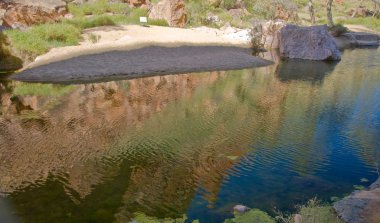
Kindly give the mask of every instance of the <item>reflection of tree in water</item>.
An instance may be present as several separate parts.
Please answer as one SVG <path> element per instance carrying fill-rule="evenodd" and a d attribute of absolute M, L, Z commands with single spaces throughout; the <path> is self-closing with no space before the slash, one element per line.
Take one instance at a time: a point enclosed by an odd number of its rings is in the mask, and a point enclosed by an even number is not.
<path fill-rule="evenodd" d="M 379 76 L 368 74 L 371 70 L 346 69 L 348 65 L 343 61 L 332 74 L 311 82 L 295 78 L 284 81 L 273 73 L 274 67 L 261 68 L 253 71 L 243 71 L 189 75 L 176 75 L 100 84 L 80 85 L 58 98 L 54 106 L 45 106 L 51 98 L 33 108 L 41 114 L 45 124 L 40 129 L 23 123 L 29 123 L 14 113 L 5 112 L 0 122 L 4 127 L 0 135 L 1 148 L 12 148 L 14 152 L 9 155 L 6 150 L 0 150 L 0 160 L 6 162 L 1 167 L 2 190 L 10 194 L 17 212 L 27 219 L 35 220 L 39 217 L 53 221 L 59 219 L 75 222 L 87 221 L 94 218 L 104 221 L 129 219 L 134 212 L 141 211 L 149 215 L 164 217 L 179 217 L 185 213 L 198 190 L 211 207 L 216 201 L 227 176 L 240 175 L 245 170 L 254 168 L 258 165 L 269 166 L 285 160 L 290 170 L 302 176 L 313 174 L 330 163 L 330 152 L 327 143 L 329 133 L 337 128 L 356 130 L 342 133 L 348 135 L 352 140 L 361 142 L 369 150 L 358 154 L 368 160 L 365 156 L 376 148 L 378 123 L 374 122 L 371 133 L 363 134 L 368 120 L 350 119 L 355 111 L 360 117 L 364 113 L 374 113 L 378 107 L 370 107 L 373 100 L 363 104 L 359 103 L 367 94 L 373 96 Z M 32 215 L 28 215 L 30 207 L 37 209 Z M 38 96 L 36 100 L 43 100 L 44 96 Z M 16 190 L 8 185 L 18 186 Z M 259 155 L 262 159 L 256 160 Z"/>

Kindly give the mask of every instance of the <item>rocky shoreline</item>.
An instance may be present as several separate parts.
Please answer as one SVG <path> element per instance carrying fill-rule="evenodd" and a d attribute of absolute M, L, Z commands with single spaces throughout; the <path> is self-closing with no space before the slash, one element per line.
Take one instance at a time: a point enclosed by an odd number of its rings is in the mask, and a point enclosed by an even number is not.
<path fill-rule="evenodd" d="M 334 204 L 334 208 L 338 214 L 345 222 L 350 223 L 373 223 L 380 222 L 380 177 L 376 182 L 371 185 L 368 190 L 354 191 L 350 196 L 346 197 L 340 201 L 339 201 Z"/>

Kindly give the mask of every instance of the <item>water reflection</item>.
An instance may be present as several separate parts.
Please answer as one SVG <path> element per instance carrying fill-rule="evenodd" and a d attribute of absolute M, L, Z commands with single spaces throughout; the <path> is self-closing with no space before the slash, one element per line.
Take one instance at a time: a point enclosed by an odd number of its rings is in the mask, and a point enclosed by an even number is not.
<path fill-rule="evenodd" d="M 286 60 L 280 62 L 277 68 L 276 72 L 280 80 L 285 82 L 295 80 L 300 80 L 309 81 L 313 83 L 320 82 L 324 79 L 326 75 L 330 74 L 334 69 L 337 64 L 337 62 L 314 61 L 296 60 Z"/>
<path fill-rule="evenodd" d="M 331 196 L 339 196 L 351 191 L 353 184 L 360 184 L 360 178 L 376 179 L 376 166 L 379 161 L 380 109 L 380 75 L 377 71 L 380 52 L 371 50 L 345 51 L 343 61 L 337 65 L 325 65 L 288 63 L 252 70 L 162 76 L 123 81 L 78 85 L 29 84 L 17 82 L 3 82 L 0 86 L 1 103 L 0 130 L 0 191 L 6 198 L 12 210 L 10 216 L 17 217 L 27 222 L 127 222 L 139 211 L 150 216 L 180 218 L 185 214 L 191 219 L 200 219 L 206 222 L 219 222 L 230 214 L 231 206 L 239 203 L 269 211 L 274 209 L 289 210 L 295 205 L 317 195 L 326 200 Z M 307 79 L 294 73 L 309 74 Z M 322 75 L 315 67 L 322 68 Z"/>

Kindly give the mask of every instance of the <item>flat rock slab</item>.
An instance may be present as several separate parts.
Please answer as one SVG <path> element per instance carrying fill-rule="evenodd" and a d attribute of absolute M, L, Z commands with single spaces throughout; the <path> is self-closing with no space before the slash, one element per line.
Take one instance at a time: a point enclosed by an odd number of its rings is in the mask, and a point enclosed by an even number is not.
<path fill-rule="evenodd" d="M 380 177 L 379 180 L 372 185 L 371 186 L 369 191 L 357 191 L 349 196 L 334 204 L 334 208 L 338 214 L 345 222 L 350 223 L 376 223 L 380 222 Z"/>
<path fill-rule="evenodd" d="M 28 82 L 68 83 L 76 83 L 105 81 L 119 79 L 126 79 L 149 76 L 169 74 L 174 74 L 196 72 L 222 70 L 229 70 L 250 68 L 270 65 L 272 62 L 252 56 L 248 49 L 235 47 L 207 46 L 158 47 L 159 46 L 152 46 L 135 50 L 127 51 L 113 51 L 99 54 L 87 55 L 77 57 L 32 68 L 23 71 L 11 77 L 11 79 Z"/>
<path fill-rule="evenodd" d="M 350 48 L 357 47 L 365 47 L 369 46 L 370 47 L 375 46 L 379 46 L 380 44 L 380 36 L 376 34 L 371 33 L 357 32 L 358 33 L 352 32 L 347 32 L 349 33 L 345 33 L 338 37 L 334 37 L 334 39 L 340 49 Z"/>

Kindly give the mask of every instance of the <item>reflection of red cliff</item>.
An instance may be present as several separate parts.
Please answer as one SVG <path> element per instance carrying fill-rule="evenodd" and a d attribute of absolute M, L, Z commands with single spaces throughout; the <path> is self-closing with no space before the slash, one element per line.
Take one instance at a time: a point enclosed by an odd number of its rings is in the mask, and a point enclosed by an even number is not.
<path fill-rule="evenodd" d="M 170 112 L 186 112 L 181 109 L 164 109 L 175 102 L 194 103 L 203 109 L 193 113 L 206 116 L 204 121 L 218 120 L 221 103 L 232 102 L 227 106 L 234 108 L 238 107 L 229 120 L 217 122 L 215 126 L 207 126 L 213 129 L 213 134 L 209 136 L 206 141 L 194 147 L 182 148 L 173 160 L 151 156 L 148 163 L 134 168 L 124 195 L 125 209 L 130 210 L 138 204 L 145 205 L 157 210 L 163 209 L 167 211 L 174 208 L 180 213 L 184 212 L 190 203 L 197 188 L 203 188 L 202 197 L 213 206 L 225 177 L 239 160 L 247 151 L 246 147 L 252 139 L 252 135 L 244 133 L 252 132 L 261 127 L 259 120 L 276 123 L 280 118 L 275 119 L 271 116 L 278 117 L 286 88 L 274 78 L 268 77 L 268 85 L 257 84 L 253 89 L 247 82 L 252 75 L 248 73 L 235 79 L 231 73 L 231 80 L 223 73 L 214 72 L 202 74 L 176 75 L 146 78 L 127 81 L 82 85 L 78 86 L 68 94 L 57 99 L 42 97 L 35 97 L 37 102 L 46 101 L 38 104 L 36 112 L 41 117 L 22 121 L 19 116 L 9 111 L 0 122 L 5 123 L 5 118 L 11 121 L 5 125 L 7 129 L 6 134 L 0 133 L 0 143 L 7 143 L 7 147 L 13 149 L 14 153 L 9 153 L 5 159 L 10 162 L 1 167 L 0 177 L 4 176 L 1 190 L 12 192 L 11 184 L 21 188 L 23 181 L 32 183 L 40 179 L 45 179 L 48 173 L 65 174 L 68 186 L 84 197 L 90 193 L 92 187 L 102 182 L 103 178 L 117 174 L 117 168 L 104 170 L 98 159 L 107 155 L 115 155 L 114 144 L 133 133 L 136 125 L 142 129 L 146 128 L 149 119 L 154 113 L 166 114 L 163 119 L 166 127 L 170 127 Z M 242 91 L 262 108 L 263 113 L 248 109 L 248 105 L 237 101 L 238 93 L 236 87 L 243 83 Z M 205 89 L 200 100 L 193 98 L 195 89 Z M 218 79 L 222 84 L 220 89 L 213 84 Z M 20 103 L 24 102 L 26 97 L 20 97 Z M 45 106 L 53 101 L 54 106 Z M 126 216 L 121 209 L 120 216 Z M 0 150 L 3 155 L 8 151 Z M 274 135 L 276 131 L 267 131 Z M 16 140 L 18 135 L 23 140 Z M 5 140 L 6 136 L 13 139 Z"/>
<path fill-rule="evenodd" d="M 69 183 L 75 189 L 85 194 L 89 192 L 91 181 L 97 182 L 101 176 L 93 176 L 91 171 L 87 170 L 91 166 L 86 167 L 86 163 L 95 158 L 104 155 L 115 140 L 126 132 L 129 126 L 133 126 L 148 118 L 153 114 L 161 110 L 169 103 L 185 97 L 190 97 L 197 86 L 210 84 L 220 76 L 218 72 L 193 75 L 189 74 L 154 77 L 125 81 L 82 85 L 78 86 L 70 93 L 65 96 L 57 98 L 38 96 L 19 96 L 11 100 L 11 94 L 3 91 L 1 93 L 3 115 L 0 119 L 1 130 L 0 135 L 0 171 L 1 187 L 0 192 L 11 192 L 16 188 L 22 186 L 22 182 L 34 182 L 38 179 L 44 179 L 50 173 L 67 173 L 69 177 Z M 34 112 L 31 117 L 21 118 L 15 107 L 23 107 Z M 92 174 L 89 176 L 83 176 L 83 174 Z M 45 102 L 42 106 L 39 101 Z"/>

